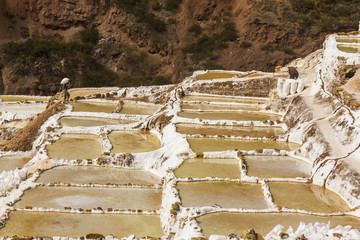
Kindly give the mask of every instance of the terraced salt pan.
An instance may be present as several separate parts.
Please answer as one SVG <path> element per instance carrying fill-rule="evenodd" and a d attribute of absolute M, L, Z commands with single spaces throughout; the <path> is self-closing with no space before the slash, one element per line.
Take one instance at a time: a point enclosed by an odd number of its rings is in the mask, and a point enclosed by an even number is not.
<path fill-rule="evenodd" d="M 197 134 L 214 136 L 215 135 L 238 136 L 247 136 L 259 138 L 266 137 L 268 138 L 284 134 L 283 128 L 277 127 L 254 127 L 226 126 L 211 125 L 191 124 L 186 124 L 180 123 L 176 124 L 177 132 L 189 135 L 193 135 Z"/>
<path fill-rule="evenodd" d="M 134 153 L 147 152 L 155 150 L 161 147 L 161 143 L 158 137 L 154 134 L 149 132 L 139 131 L 114 131 L 109 134 L 109 139 L 113 147 L 110 152 L 117 153 L 121 153 L 125 152 Z"/>
<path fill-rule="evenodd" d="M 203 235 L 208 237 L 213 234 L 222 235 L 226 236 L 232 233 L 239 235 L 242 231 L 246 231 L 252 228 L 258 233 L 264 236 L 269 232 L 277 225 L 279 224 L 285 227 L 284 232 L 291 226 L 295 232 L 301 222 L 308 224 L 318 222 L 327 224 L 330 220 L 330 227 L 334 228 L 339 225 L 345 226 L 350 225 L 358 229 L 360 228 L 360 222 L 358 218 L 347 216 L 319 216 L 302 214 L 284 213 L 212 213 L 214 214 L 209 214 L 196 218 L 202 230 Z"/>
<path fill-rule="evenodd" d="M 275 204 L 282 207 L 286 207 L 292 209 L 299 209 L 313 212 L 324 213 L 329 213 L 345 211 L 349 210 L 348 205 L 336 194 L 324 188 L 315 185 L 309 184 L 298 183 L 276 182 L 269 182 L 270 191 L 273 197 Z"/>
<path fill-rule="evenodd" d="M 79 102 L 70 103 L 70 104 L 73 108 L 73 112 L 102 112 L 109 113 L 113 112 L 116 108 L 117 107 L 117 103 L 109 102 L 95 102 L 77 101 Z"/>
<path fill-rule="evenodd" d="M 234 77 L 240 73 L 232 72 L 206 72 L 208 73 L 201 74 L 196 77 L 196 80 L 208 80 L 217 79 L 230 78 Z"/>
<path fill-rule="evenodd" d="M 120 112 L 120 114 L 124 114 L 139 115 L 151 115 L 157 111 L 160 107 L 159 105 L 147 105 L 134 103 L 130 103 L 126 102 L 123 106 Z"/>
<path fill-rule="evenodd" d="M 127 124 L 135 122 L 135 121 L 130 120 L 112 119 L 107 118 L 91 117 L 80 117 L 70 116 L 68 117 L 63 117 L 59 119 L 60 124 L 64 126 L 73 127 L 92 127 L 96 126 L 113 125 Z"/>
<path fill-rule="evenodd" d="M 48 153 L 49 157 L 54 159 L 57 158 L 61 158 L 69 160 L 86 159 L 93 159 L 99 157 L 103 151 L 100 137 L 96 135 L 90 134 L 61 134 L 60 139 L 51 144 L 46 146 Z"/>
<path fill-rule="evenodd" d="M 183 110 L 209 110 L 207 111 L 214 110 L 230 110 L 237 111 L 235 110 L 254 111 L 258 111 L 264 108 L 264 105 L 258 105 L 240 104 L 236 105 L 222 104 L 213 104 L 195 103 L 191 103 L 183 102 L 182 105 L 181 104 Z"/>
<path fill-rule="evenodd" d="M 290 151 L 297 149 L 301 145 L 294 143 L 289 142 L 273 141 L 247 140 L 242 139 L 220 138 L 199 138 L 187 137 L 191 149 L 195 152 L 204 152 L 223 151 L 232 150 L 236 149 L 246 151 L 262 149 L 276 149 Z"/>
<path fill-rule="evenodd" d="M 265 200 L 260 184 L 225 182 L 178 182 L 177 187 L 181 200 L 181 205 L 185 207 L 211 206 L 218 205 L 224 208 L 235 208 L 258 209 L 266 209 L 268 206 Z"/>
<path fill-rule="evenodd" d="M 0 99 L 5 102 L 12 102 L 29 101 L 48 101 L 49 97 L 39 97 L 33 96 L 15 95 L 0 95 Z"/>
<path fill-rule="evenodd" d="M 336 37 L 336 41 L 338 42 L 349 43 L 360 43 L 360 37 Z"/>
<path fill-rule="evenodd" d="M 241 174 L 240 171 L 238 160 L 234 159 L 218 159 L 196 158 L 191 158 L 193 159 L 188 159 L 183 162 L 176 170 L 175 168 L 174 174 L 179 178 L 201 178 L 212 177 L 225 178 L 240 179 Z"/>
<path fill-rule="evenodd" d="M 347 53 L 360 53 L 360 46 L 349 45 L 345 44 L 339 44 L 337 47 L 339 50 Z"/>
<path fill-rule="evenodd" d="M 129 183 L 139 185 L 143 185 L 152 184 L 150 185 L 158 184 L 161 182 L 159 178 L 151 173 L 143 170 L 136 170 L 113 168 L 109 167 L 87 166 L 59 166 L 41 173 L 40 177 L 38 178 L 37 182 L 44 183 L 57 183 L 86 184 L 90 183 L 97 184 L 127 184 Z"/>
<path fill-rule="evenodd" d="M 3 171 L 7 171 L 14 170 L 17 168 L 21 169 L 25 164 L 31 160 L 33 156 L 25 155 L 10 155 L 6 156 L 0 157 L 0 173 Z"/>
<path fill-rule="evenodd" d="M 33 189 L 27 190 L 21 198 L 22 199 L 13 206 L 16 208 L 24 208 L 27 206 L 49 208 L 64 209 L 64 207 L 81 208 L 86 208 L 91 209 L 99 207 L 105 209 L 109 208 L 125 210 L 131 209 L 152 210 L 159 209 L 161 204 L 162 189 L 121 188 L 107 188 L 95 187 L 97 188 L 90 187 L 86 188 L 80 187 L 38 187 Z"/>
<path fill-rule="evenodd" d="M 28 104 L 10 103 L 8 104 L 0 104 L 0 112 L 7 112 L 21 114 L 37 114 L 43 112 L 46 108 L 46 104 L 44 103 Z"/>
<path fill-rule="evenodd" d="M 75 237 L 84 236 L 90 233 L 98 233 L 104 235 L 112 235 L 119 238 L 123 237 L 127 237 L 134 234 L 140 238 L 146 236 L 160 237 L 164 235 L 161 228 L 160 219 L 158 215 L 132 215 L 106 214 L 80 214 L 60 213 L 14 211 L 10 213 L 10 219 L 7 220 L 5 227 L 0 229 L 0 236 L 12 236 L 17 235 L 18 237 L 35 236 L 58 236 Z"/>
<path fill-rule="evenodd" d="M 259 121 L 274 120 L 272 121 L 280 120 L 281 116 L 280 115 L 272 114 L 257 112 L 232 111 L 222 112 L 224 111 L 196 111 L 186 110 L 181 112 L 180 112 L 178 116 L 185 118 L 189 118 L 193 119 L 200 118 L 198 119 L 217 120 L 224 120 L 245 121 Z"/>
<path fill-rule="evenodd" d="M 291 178 L 302 177 L 307 178 L 311 176 L 312 165 L 306 162 L 287 156 L 245 156 L 245 160 L 247 165 L 247 175 L 254 176 L 262 178 Z"/>
<path fill-rule="evenodd" d="M 187 95 L 182 98 L 183 101 L 189 101 L 208 102 L 217 102 L 236 103 L 255 104 L 263 104 L 267 102 L 267 99 L 253 98 L 230 97 L 221 96 L 217 96 L 197 95 Z"/>

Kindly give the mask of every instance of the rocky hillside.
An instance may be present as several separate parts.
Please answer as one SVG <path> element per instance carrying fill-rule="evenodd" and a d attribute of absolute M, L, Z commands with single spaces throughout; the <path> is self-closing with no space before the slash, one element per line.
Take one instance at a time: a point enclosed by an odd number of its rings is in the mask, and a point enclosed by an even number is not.
<path fill-rule="evenodd" d="M 276 65 L 282 65 L 297 57 L 304 56 L 320 47 L 327 33 L 357 30 L 360 17 L 358 0 L 285 0 L 196 0 L 77 0 L 42 1 L 34 0 L 0 0 L 0 23 L 1 60 L 0 94 L 39 94 L 50 95 L 59 90 L 58 82 L 63 76 L 71 77 L 74 86 L 134 86 L 178 82 L 194 70 L 205 69 L 261 70 L 272 71 Z"/>

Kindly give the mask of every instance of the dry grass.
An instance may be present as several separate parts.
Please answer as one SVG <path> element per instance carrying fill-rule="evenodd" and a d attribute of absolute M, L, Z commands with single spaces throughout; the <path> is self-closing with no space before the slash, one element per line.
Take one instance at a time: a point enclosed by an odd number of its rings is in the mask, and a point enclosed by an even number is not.
<path fill-rule="evenodd" d="M 8 144 L 1 150 L 8 151 L 28 151 L 32 149 L 32 144 L 34 140 L 38 137 L 40 127 L 47 121 L 49 117 L 56 113 L 65 109 L 65 107 L 61 102 L 57 102 L 48 108 L 32 121 L 25 127 L 12 139 L 8 142 Z"/>

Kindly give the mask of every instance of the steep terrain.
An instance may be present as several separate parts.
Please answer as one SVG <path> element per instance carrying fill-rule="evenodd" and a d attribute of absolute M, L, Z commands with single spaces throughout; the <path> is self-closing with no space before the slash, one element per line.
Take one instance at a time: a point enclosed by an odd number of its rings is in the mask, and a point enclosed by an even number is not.
<path fill-rule="evenodd" d="M 34 94 L 49 95 L 57 92 L 59 79 L 65 76 L 72 78 L 74 86 L 134 86 L 178 82 L 195 70 L 201 69 L 264 70 L 273 70 L 275 66 L 285 64 L 297 57 L 305 56 L 321 46 L 325 35 L 331 32 L 357 30 L 359 14 L 357 1 L 337 1 L 309 0 L 305 1 L 289 0 L 285 1 L 245 0 L 201 0 L 197 1 L 185 0 L 141 0 L 131 1 L 127 0 L 75 1 L 71 0 L 51 1 L 25 0 L 0 0 L 0 42 L 5 43 L 10 40 L 24 42 L 25 45 L 2 45 L 0 93 L 9 94 Z M 90 38 L 96 36 L 91 46 L 82 44 L 89 42 L 79 33 L 90 30 Z M 98 42 L 96 38 L 97 31 L 102 39 Z"/>

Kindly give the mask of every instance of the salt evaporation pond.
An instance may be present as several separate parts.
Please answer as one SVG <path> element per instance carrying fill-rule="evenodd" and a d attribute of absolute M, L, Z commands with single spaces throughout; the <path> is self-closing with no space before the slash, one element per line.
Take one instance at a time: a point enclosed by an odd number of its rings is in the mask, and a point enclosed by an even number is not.
<path fill-rule="evenodd" d="M 206 102 L 217 102 L 236 103 L 255 104 L 265 104 L 267 101 L 267 99 L 255 98 L 244 98 L 231 96 L 231 97 L 221 96 L 217 96 L 197 95 L 187 95 L 182 98 L 183 101 L 187 101 Z"/>
<path fill-rule="evenodd" d="M 360 43 L 360 38 L 358 37 L 337 37 L 336 40 L 337 42 L 352 43 Z"/>
<path fill-rule="evenodd" d="M 267 149 L 276 149 L 290 151 L 297 149 L 301 145 L 294 143 L 289 142 L 273 141 L 247 140 L 243 139 L 219 138 L 218 137 L 212 138 L 200 138 L 186 137 L 189 143 L 191 148 L 195 152 L 204 152 L 223 151 L 232 150 L 236 149 L 245 151 Z"/>
<path fill-rule="evenodd" d="M 79 102 L 70 103 L 70 104 L 73 108 L 73 112 L 100 112 L 109 113 L 113 112 L 116 108 L 118 104 L 117 103 L 109 102 L 95 102 L 77 101 Z"/>
<path fill-rule="evenodd" d="M 14 170 L 17 168 L 21 169 L 25 164 L 31 160 L 33 156 L 25 155 L 7 155 L 9 156 L 4 156 L 0 157 L 0 173 L 3 171 L 7 171 Z"/>
<path fill-rule="evenodd" d="M 130 120 L 114 119 L 107 118 L 93 117 L 79 117 L 69 116 L 67 117 L 63 117 L 59 119 L 60 124 L 64 126 L 73 127 L 92 127 L 96 126 L 113 125 L 127 124 L 135 122 L 135 121 Z"/>
<path fill-rule="evenodd" d="M 59 183 L 86 184 L 90 183 L 97 184 L 126 184 L 130 183 L 134 185 L 149 185 L 159 184 L 161 181 L 159 177 L 147 171 L 141 170 L 122 169 L 118 168 L 109 167 L 89 166 L 59 166 L 41 173 L 41 174 L 37 181 L 38 182 L 47 184 L 48 183 Z"/>
<path fill-rule="evenodd" d="M 284 130 L 279 127 L 256 127 L 248 126 L 250 127 L 234 126 L 205 125 L 199 124 L 186 124 L 180 123 L 176 125 L 177 131 L 182 134 L 193 135 L 197 134 L 214 136 L 214 135 L 237 136 L 247 136 L 261 138 L 265 137 L 269 138 L 280 135 L 284 134 Z"/>
<path fill-rule="evenodd" d="M 239 235 L 242 231 L 252 229 L 264 236 L 272 230 L 275 226 L 279 224 L 285 227 L 284 232 L 291 226 L 295 232 L 301 222 L 308 224 L 318 222 L 327 224 L 330 220 L 330 227 L 334 228 L 339 225 L 345 226 L 350 225 L 357 229 L 360 229 L 360 222 L 357 218 L 349 216 L 319 216 L 302 214 L 288 213 L 212 213 L 197 218 L 197 221 L 202 230 L 203 235 L 208 237 L 213 234 L 222 235 L 226 236 L 232 233 Z"/>
<path fill-rule="evenodd" d="M 241 176 L 239 164 L 238 160 L 234 159 L 219 159 L 197 158 L 188 159 L 183 162 L 176 170 L 175 168 L 174 174 L 179 178 L 197 178 L 214 177 L 223 178 L 240 179 Z"/>
<path fill-rule="evenodd" d="M 212 181 L 208 182 L 178 182 L 177 187 L 181 200 L 181 205 L 185 207 L 212 206 L 219 205 L 223 208 L 235 208 L 258 209 L 267 209 L 268 207 L 260 184 L 224 182 L 215 182 Z"/>
<path fill-rule="evenodd" d="M 126 102 L 123 106 L 120 112 L 120 114 L 139 115 L 151 115 L 157 111 L 160 107 L 159 105 L 147 105 L 143 104 L 131 103 Z"/>
<path fill-rule="evenodd" d="M 0 229 L 0 236 L 13 236 L 17 235 L 19 237 L 40 236 L 44 237 L 57 236 L 76 237 L 84 236 L 90 233 L 98 233 L 104 235 L 112 235 L 118 238 L 127 237 L 134 234 L 140 238 L 145 236 L 160 237 L 164 235 L 161 226 L 160 217 L 157 215 L 146 215 L 100 214 L 82 214 L 38 212 L 12 211 L 9 216 L 11 217 L 6 221 L 5 227 Z"/>
<path fill-rule="evenodd" d="M 297 183 L 277 182 L 269 182 L 270 191 L 274 199 L 274 203 L 279 206 L 288 208 L 293 209 L 299 209 L 313 212 L 322 213 L 329 213 L 346 211 L 350 210 L 348 206 L 337 194 L 322 187 L 310 184 Z"/>
<path fill-rule="evenodd" d="M 339 44 L 337 47 L 339 50 L 347 53 L 360 53 L 360 46 L 350 45 L 343 44 Z"/>
<path fill-rule="evenodd" d="M 158 137 L 154 134 L 150 132 L 138 131 L 114 131 L 109 134 L 109 139 L 113 147 L 110 152 L 116 153 L 120 153 L 127 152 L 132 153 L 147 152 L 155 150 L 161 147 L 161 143 Z"/>
<path fill-rule="evenodd" d="M 212 120 L 223 120 L 244 121 L 263 121 L 270 120 L 275 121 L 280 120 L 281 116 L 280 115 L 272 114 L 257 112 L 232 111 L 196 111 L 186 110 L 179 113 L 179 117 L 195 119 L 197 118 L 201 119 Z"/>
<path fill-rule="evenodd" d="M 252 176 L 263 178 L 290 178 L 303 177 L 305 178 L 310 177 L 312 169 L 312 165 L 306 162 L 287 156 L 245 156 L 245 159 L 247 167 L 247 175 Z"/>
<path fill-rule="evenodd" d="M 99 157 L 103 151 L 100 137 L 96 135 L 90 134 L 61 134 L 60 139 L 51 144 L 46 146 L 50 158 L 61 158 L 69 160 L 84 159 L 93 159 Z"/>
<path fill-rule="evenodd" d="M 0 95 L 0 99 L 5 102 L 12 102 L 29 101 L 49 101 L 47 100 L 51 97 L 30 96 L 14 95 Z"/>
<path fill-rule="evenodd" d="M 239 74 L 235 72 L 206 72 L 208 73 L 201 74 L 196 77 L 196 80 L 210 80 L 215 79 L 230 78 L 234 77 Z"/>
<path fill-rule="evenodd" d="M 235 110 L 254 111 L 258 111 L 264 108 L 264 106 L 262 105 L 251 105 L 243 104 L 239 105 L 219 104 L 190 103 L 183 102 L 181 106 L 183 110 L 230 110 L 237 111 Z"/>
<path fill-rule="evenodd" d="M 85 188 L 77 187 L 38 187 L 33 189 L 27 190 L 21 198 L 22 199 L 13 206 L 16 208 L 25 208 L 26 206 L 37 207 L 64 209 L 64 207 L 81 208 L 86 208 L 91 209 L 100 207 L 104 209 L 111 208 L 125 210 L 131 209 L 152 210 L 159 209 L 161 204 L 162 189 L 121 188 L 107 188 L 95 187 L 97 188 L 89 187 Z"/>

